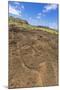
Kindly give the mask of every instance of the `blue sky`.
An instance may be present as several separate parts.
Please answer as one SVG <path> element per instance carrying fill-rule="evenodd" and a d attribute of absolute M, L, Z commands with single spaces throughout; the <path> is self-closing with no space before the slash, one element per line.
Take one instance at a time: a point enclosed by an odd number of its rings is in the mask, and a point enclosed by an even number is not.
<path fill-rule="evenodd" d="M 46 26 L 54 29 L 58 29 L 58 5 L 56 4 L 50 4 L 38 3 L 24 2 L 23 2 L 9 1 L 8 5 L 9 3 L 9 15 L 12 16 L 26 20 L 30 23 L 28 24 L 39 26 L 37 25 Z"/>

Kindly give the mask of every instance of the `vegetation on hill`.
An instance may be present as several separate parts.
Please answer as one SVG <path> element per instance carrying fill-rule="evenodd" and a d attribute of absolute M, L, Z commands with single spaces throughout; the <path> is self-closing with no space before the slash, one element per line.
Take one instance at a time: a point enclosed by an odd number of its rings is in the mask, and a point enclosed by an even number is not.
<path fill-rule="evenodd" d="M 23 28 L 27 30 L 41 30 L 46 31 L 53 34 L 58 34 L 58 31 L 50 28 L 49 27 L 41 26 L 33 26 L 29 24 L 26 20 L 18 19 L 20 18 L 15 18 L 11 16 L 9 16 L 8 21 L 9 21 L 9 25 L 14 25 L 20 28 Z"/>

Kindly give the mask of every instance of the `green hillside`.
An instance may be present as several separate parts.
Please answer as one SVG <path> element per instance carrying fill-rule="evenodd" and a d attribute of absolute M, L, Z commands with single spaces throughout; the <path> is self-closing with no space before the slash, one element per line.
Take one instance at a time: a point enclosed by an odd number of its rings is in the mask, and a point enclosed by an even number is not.
<path fill-rule="evenodd" d="M 18 19 L 20 18 L 15 18 L 11 16 L 8 18 L 8 21 L 9 25 L 14 25 L 20 28 L 23 28 L 27 30 L 41 30 L 54 34 L 58 34 L 58 31 L 50 28 L 49 27 L 39 26 L 33 26 L 29 24 L 26 20 Z"/>

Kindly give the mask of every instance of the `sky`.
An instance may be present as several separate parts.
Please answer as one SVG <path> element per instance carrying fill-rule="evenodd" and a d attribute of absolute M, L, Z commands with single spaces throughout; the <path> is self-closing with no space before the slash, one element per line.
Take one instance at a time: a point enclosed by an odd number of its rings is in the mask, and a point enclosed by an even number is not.
<path fill-rule="evenodd" d="M 9 13 L 9 16 L 13 16 L 24 20 L 27 20 L 29 24 L 37 26 L 44 26 L 49 27 L 54 29 L 58 29 L 58 5 L 56 4 L 52 4 L 48 3 L 50 4 L 44 3 L 39 3 L 25 2 L 9 1 L 8 3 L 9 11 L 8 9 Z"/>

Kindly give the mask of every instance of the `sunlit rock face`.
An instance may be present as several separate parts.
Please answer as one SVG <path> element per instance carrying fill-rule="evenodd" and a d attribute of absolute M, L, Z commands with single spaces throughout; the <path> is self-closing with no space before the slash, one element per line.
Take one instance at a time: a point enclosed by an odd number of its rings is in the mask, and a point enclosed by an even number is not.
<path fill-rule="evenodd" d="M 58 35 L 56 34 L 51 34 L 47 32 L 40 30 L 24 30 L 24 28 L 20 28 L 13 25 L 11 26 L 9 26 L 9 88 L 27 87 L 49 86 L 53 86 L 58 85 Z"/>

